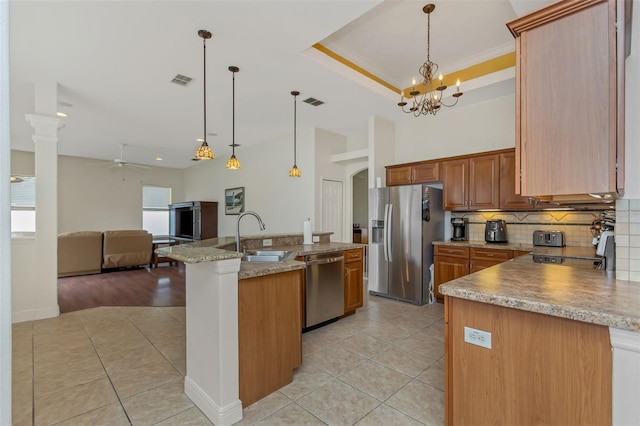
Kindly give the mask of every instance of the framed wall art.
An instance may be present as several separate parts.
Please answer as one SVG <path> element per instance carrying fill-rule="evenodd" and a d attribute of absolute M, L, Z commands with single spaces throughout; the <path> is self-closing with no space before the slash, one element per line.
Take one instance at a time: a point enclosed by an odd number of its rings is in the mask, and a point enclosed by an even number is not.
<path fill-rule="evenodd" d="M 237 215 L 244 212 L 245 200 L 245 187 L 238 187 L 236 188 L 225 189 L 225 215 Z"/>

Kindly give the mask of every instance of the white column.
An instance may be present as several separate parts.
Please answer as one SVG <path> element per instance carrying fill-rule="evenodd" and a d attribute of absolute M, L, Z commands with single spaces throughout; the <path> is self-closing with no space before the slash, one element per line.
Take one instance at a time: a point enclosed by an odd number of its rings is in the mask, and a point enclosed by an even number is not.
<path fill-rule="evenodd" d="M 11 258 L 10 235 L 10 186 L 9 182 L 10 170 L 10 136 L 9 125 L 10 121 L 9 82 L 9 7 L 8 2 L 2 1 L 0 5 L 0 91 L 2 95 L 0 99 L 0 424 L 11 424 L 12 414 L 11 388 L 12 384 L 11 294 Z"/>
<path fill-rule="evenodd" d="M 62 121 L 55 117 L 55 101 L 52 101 L 51 85 L 36 86 L 36 111 L 54 110 L 51 116 L 31 114 L 26 115 L 26 119 L 34 129 L 33 140 L 35 144 L 36 205 L 36 233 L 35 263 L 36 273 L 34 286 L 35 290 L 35 298 L 32 310 L 34 319 L 41 319 L 59 316 L 59 307 L 57 301 L 57 190 L 57 153 L 58 131 L 63 125 Z"/>
<path fill-rule="evenodd" d="M 187 374 L 185 378 L 185 393 L 216 426 L 232 425 L 242 419 L 242 404 L 239 398 L 238 299 L 238 273 L 240 266 L 240 258 L 192 264 L 186 264 L 186 318 Z"/>
<path fill-rule="evenodd" d="M 613 405 L 612 422 L 613 426 L 634 425 L 640 425 L 640 332 L 609 328 L 611 342 L 613 349 L 613 396 L 612 401 Z"/>

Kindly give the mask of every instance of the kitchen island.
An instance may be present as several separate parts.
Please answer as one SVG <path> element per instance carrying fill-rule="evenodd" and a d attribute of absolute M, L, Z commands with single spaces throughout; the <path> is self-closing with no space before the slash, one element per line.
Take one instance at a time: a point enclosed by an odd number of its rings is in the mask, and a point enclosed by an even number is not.
<path fill-rule="evenodd" d="M 302 299 L 304 262 L 294 260 L 300 256 L 361 248 L 360 244 L 329 242 L 330 233 L 315 234 L 320 241 L 311 245 L 302 245 L 302 234 L 263 235 L 241 238 L 241 245 L 248 250 L 285 250 L 293 253 L 287 259 L 277 262 L 241 262 L 243 254 L 235 251 L 235 237 L 224 237 L 158 249 L 157 253 L 186 263 L 187 373 L 185 380 L 185 394 L 217 425 L 232 424 L 242 419 L 242 408 L 291 382 L 293 369 L 301 364 Z M 271 245 L 262 247 L 266 239 Z"/>
<path fill-rule="evenodd" d="M 440 290 L 445 297 L 445 386 L 446 424 L 636 424 L 640 420 L 637 403 L 629 403 L 640 396 L 640 283 L 616 280 L 611 273 L 593 269 L 535 263 L 530 256 L 523 256 L 440 285 Z"/>

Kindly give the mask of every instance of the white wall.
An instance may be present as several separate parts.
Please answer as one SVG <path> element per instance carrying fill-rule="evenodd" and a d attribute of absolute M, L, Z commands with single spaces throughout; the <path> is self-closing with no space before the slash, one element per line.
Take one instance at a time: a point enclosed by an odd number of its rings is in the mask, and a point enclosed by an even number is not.
<path fill-rule="evenodd" d="M 184 170 L 156 167 L 140 172 L 124 168 L 116 168 L 108 169 L 108 165 L 101 161 L 69 156 L 58 156 L 58 233 L 89 230 L 101 231 L 119 229 L 140 229 L 142 225 L 142 185 L 146 184 L 171 187 L 173 202 L 184 201 L 183 180 Z M 34 175 L 34 154 L 30 152 L 12 151 L 12 174 Z"/>
<path fill-rule="evenodd" d="M 381 186 L 386 186 L 386 171 L 385 166 L 396 163 L 395 159 L 394 148 L 396 143 L 395 138 L 395 124 L 379 117 L 370 117 L 368 125 L 369 173 L 369 188 L 376 188 L 377 177 L 381 179 Z M 406 137 L 410 137 L 411 141 L 418 139 L 415 135 L 406 135 Z M 404 149 L 413 149 L 409 147 Z"/>
<path fill-rule="evenodd" d="M 395 124 L 395 143 L 394 158 L 389 161 L 387 165 L 440 158 L 515 147 L 515 96 L 512 95 L 465 107 L 463 103 L 464 96 L 457 106 L 438 112 L 436 116 L 411 117 Z"/>
<path fill-rule="evenodd" d="M 366 128 L 361 131 L 347 136 L 347 151 L 354 151 L 368 148 L 368 132 Z"/>
<path fill-rule="evenodd" d="M 238 215 L 224 215 L 224 190 L 228 188 L 245 187 L 245 211 L 249 210 L 256 211 L 266 224 L 268 234 L 294 232 L 302 232 L 302 222 L 308 217 L 314 217 L 314 185 L 313 130 L 299 129 L 297 140 L 297 164 L 302 172 L 301 178 L 290 178 L 288 173 L 293 164 L 293 141 L 292 136 L 245 148 L 241 146 L 236 149 L 236 155 L 242 166 L 240 170 L 232 171 L 225 169 L 226 157 L 198 163 L 184 171 L 185 199 L 189 201 L 202 200 L 219 201 L 219 212 L 218 236 L 235 236 Z M 241 226 L 241 235 L 253 235 L 261 233 L 257 223 L 253 218 L 243 218 Z"/>
<path fill-rule="evenodd" d="M 347 137 L 321 129 L 315 129 L 314 140 L 315 150 L 314 154 L 316 179 L 315 180 L 315 219 L 313 216 L 314 230 L 319 231 L 329 231 L 322 229 L 322 180 L 330 180 L 342 182 L 343 186 L 343 228 L 346 223 L 351 221 L 351 217 L 347 215 L 344 207 L 348 202 L 345 178 L 345 165 L 331 162 L 331 156 L 337 154 L 346 152 L 347 146 Z M 331 241 L 349 241 L 350 235 L 344 235 L 344 229 L 342 238 L 335 238 L 332 236 Z"/>

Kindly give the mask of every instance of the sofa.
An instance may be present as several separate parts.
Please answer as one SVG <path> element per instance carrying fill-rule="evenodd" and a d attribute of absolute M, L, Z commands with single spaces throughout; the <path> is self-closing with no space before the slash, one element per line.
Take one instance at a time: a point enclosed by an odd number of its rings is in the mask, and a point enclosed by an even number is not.
<path fill-rule="evenodd" d="M 144 230 L 117 230 L 103 232 L 103 269 L 114 268 L 129 267 L 143 265 L 149 265 L 151 261 L 152 251 L 152 243 L 153 235 Z"/>
<path fill-rule="evenodd" d="M 58 277 L 64 277 L 100 273 L 102 264 L 102 247 L 103 239 L 102 232 L 92 231 L 83 231 L 79 232 L 74 232 L 62 233 L 58 235 Z"/>
<path fill-rule="evenodd" d="M 152 255 L 152 245 L 153 235 L 144 230 L 117 230 L 100 232 L 96 231 L 85 231 L 62 233 L 58 235 L 58 277 L 64 277 L 99 273 L 106 269 L 130 267 L 150 264 Z"/>

